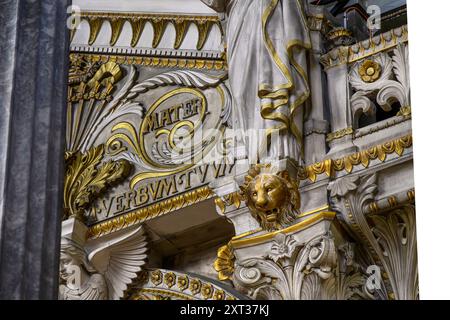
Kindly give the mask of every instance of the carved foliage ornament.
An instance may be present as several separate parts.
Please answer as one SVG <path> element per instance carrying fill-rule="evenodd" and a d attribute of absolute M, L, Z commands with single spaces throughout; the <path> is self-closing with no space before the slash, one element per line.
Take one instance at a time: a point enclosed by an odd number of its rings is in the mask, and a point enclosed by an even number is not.
<path fill-rule="evenodd" d="M 415 207 L 411 205 L 406 205 L 388 212 L 372 214 L 370 206 L 375 198 L 377 191 L 376 174 L 359 177 L 345 177 L 330 183 L 329 189 L 334 209 L 340 213 L 347 226 L 365 245 L 375 262 L 377 260 L 386 273 L 392 292 L 388 293 L 397 299 L 416 299 L 418 295 L 417 253 L 415 221 Z"/>
<path fill-rule="evenodd" d="M 332 276 L 332 272 L 337 262 L 336 253 L 333 240 L 327 235 L 316 237 L 306 244 L 302 246 L 291 236 L 280 234 L 275 239 L 270 251 L 266 257 L 256 258 L 252 258 L 237 262 L 234 280 L 236 287 L 245 292 L 252 298 L 261 299 L 273 299 L 298 300 L 302 298 L 303 285 L 305 277 L 313 273 L 317 274 L 321 279 L 327 279 Z"/>
<path fill-rule="evenodd" d="M 112 94 L 116 87 L 117 82 L 122 79 L 122 69 L 117 63 L 109 62 L 103 64 L 89 60 L 83 56 L 72 54 L 70 58 L 69 84 L 66 137 L 66 168 L 64 192 L 64 217 L 76 216 L 80 217 L 93 201 L 110 187 L 118 183 L 128 176 L 131 170 L 131 165 L 126 159 L 115 161 L 104 162 L 104 145 L 95 146 L 96 140 L 105 127 L 115 119 L 128 114 L 142 115 L 142 107 L 135 103 L 129 102 L 120 103 L 123 96 L 134 82 L 136 77 L 136 71 L 134 67 L 130 68 L 127 79 L 122 88 L 113 98 Z"/>
<path fill-rule="evenodd" d="M 391 110 L 393 103 L 398 102 L 401 107 L 401 114 L 408 116 L 410 112 L 410 96 L 408 46 L 407 44 L 400 44 L 392 50 L 392 57 L 387 53 L 381 53 L 353 65 L 349 74 L 349 82 L 356 91 L 351 98 L 351 105 L 354 122 L 354 127 L 357 127 L 359 118 L 362 114 L 373 115 L 376 110 L 376 103 L 382 109 L 387 112 Z"/>
<path fill-rule="evenodd" d="M 381 67 L 379 63 L 373 61 L 368 59 L 363 62 L 360 66 L 358 71 L 360 76 L 363 81 L 367 83 L 371 83 L 379 79 L 381 71 Z"/>
<path fill-rule="evenodd" d="M 235 258 L 234 254 L 233 249 L 230 244 L 225 245 L 219 248 L 217 254 L 217 258 L 214 263 L 214 268 L 218 273 L 218 279 L 222 281 L 230 279 L 231 281 L 234 270 L 234 266 Z"/>
<path fill-rule="evenodd" d="M 70 152 L 80 151 L 85 152 L 93 147 L 96 140 L 105 127 L 117 118 L 127 115 L 134 114 L 142 117 L 143 111 L 143 107 L 132 101 L 122 101 L 124 96 L 135 82 L 137 75 L 135 67 L 131 66 L 128 71 L 128 75 L 121 89 L 113 96 L 114 91 L 118 82 L 122 79 L 123 72 L 119 64 L 111 61 L 102 64 L 98 62 L 94 62 L 85 56 L 71 53 L 70 58 L 71 65 L 69 75 L 69 83 L 67 117 L 66 144 L 66 150 Z"/>
<path fill-rule="evenodd" d="M 294 179 L 292 179 L 287 171 L 282 171 L 274 173 L 274 168 L 269 165 L 263 165 L 259 164 L 252 167 L 249 171 L 244 183 L 241 187 L 241 196 L 246 203 L 252 215 L 259 223 L 264 230 L 272 231 L 284 228 L 294 221 L 300 208 L 300 196 L 297 183 Z"/>
<path fill-rule="evenodd" d="M 252 258 L 237 262 L 233 280 L 236 287 L 250 296 L 257 299 L 312 300 L 322 299 L 329 300 L 374 299 L 367 287 L 367 278 L 358 264 L 354 262 L 353 244 L 345 243 L 336 250 L 334 239 L 328 234 L 314 237 L 305 244 L 301 244 L 295 239 L 295 235 L 288 235 L 280 233 L 274 239 L 268 253 L 260 258 Z"/>
<path fill-rule="evenodd" d="M 104 146 L 100 145 L 92 148 L 85 153 L 78 152 L 72 153 L 66 153 L 66 170 L 64 188 L 64 212 L 65 218 L 74 216 L 83 217 L 84 212 L 96 198 L 100 196 L 106 189 L 118 183 L 127 177 L 132 169 L 131 165 L 128 161 L 124 160 L 102 162 L 104 154 Z"/>

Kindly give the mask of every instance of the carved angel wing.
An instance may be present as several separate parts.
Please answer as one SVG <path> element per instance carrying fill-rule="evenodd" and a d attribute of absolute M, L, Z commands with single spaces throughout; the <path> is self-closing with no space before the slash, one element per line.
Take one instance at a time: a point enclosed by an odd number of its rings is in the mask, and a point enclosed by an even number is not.
<path fill-rule="evenodd" d="M 76 288 L 71 288 L 66 285 L 60 285 L 59 290 L 59 299 L 64 300 L 104 300 L 108 298 L 108 294 L 106 289 L 106 285 L 104 277 L 100 274 L 95 273 L 91 276 L 87 282 L 80 287 Z"/>
<path fill-rule="evenodd" d="M 147 247 L 147 243 L 143 228 L 139 227 L 117 238 L 102 245 L 94 250 L 89 254 L 88 259 L 98 272 L 104 275 L 108 288 L 108 293 L 109 299 L 117 300 L 123 297 L 124 292 L 129 284 L 135 279 L 145 263 Z"/>

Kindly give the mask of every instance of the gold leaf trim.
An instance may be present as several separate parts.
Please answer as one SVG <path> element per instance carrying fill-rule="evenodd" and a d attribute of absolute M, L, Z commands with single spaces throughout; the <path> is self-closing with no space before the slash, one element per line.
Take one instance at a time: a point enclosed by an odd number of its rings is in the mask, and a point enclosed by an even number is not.
<path fill-rule="evenodd" d="M 400 43 L 408 43 L 408 30 L 407 25 L 399 27 L 347 47 L 338 47 L 321 56 L 320 61 L 326 69 L 343 64 L 350 64 L 356 62 L 385 51 L 390 50 L 397 46 Z"/>
<path fill-rule="evenodd" d="M 373 60 L 367 59 L 360 66 L 358 70 L 358 72 L 362 80 L 363 81 L 367 83 L 372 83 L 379 79 L 381 74 L 381 65 Z"/>
<path fill-rule="evenodd" d="M 125 20 L 120 19 L 116 18 L 114 18 L 109 21 L 111 28 L 112 32 L 110 41 L 110 45 L 113 46 L 115 45 L 122 31 Z"/>
<path fill-rule="evenodd" d="M 302 230 L 311 226 L 321 221 L 326 220 L 334 220 L 336 213 L 334 212 L 321 212 L 312 217 L 304 220 L 296 224 L 281 230 L 279 230 L 261 235 L 256 236 L 237 240 L 232 239 L 230 242 L 230 246 L 234 249 L 245 247 L 267 242 L 273 239 L 278 233 L 289 234 Z"/>
<path fill-rule="evenodd" d="M 234 205 L 236 209 L 239 209 L 241 205 L 241 198 L 239 194 L 239 192 L 234 192 L 229 194 L 222 197 L 219 197 L 215 198 L 215 203 L 218 208 L 219 208 L 221 213 L 224 214 L 226 210 L 226 206 L 227 207 Z"/>
<path fill-rule="evenodd" d="M 334 132 L 328 134 L 327 137 L 326 141 L 329 142 L 334 140 L 339 139 L 343 137 L 348 135 L 352 135 L 354 132 L 353 128 L 351 127 L 350 127 Z"/>
<path fill-rule="evenodd" d="M 153 28 L 154 36 L 152 42 L 152 47 L 155 48 L 158 46 L 166 29 L 167 25 L 168 22 L 165 20 L 158 19 L 160 20 L 158 20 L 154 19 L 156 20 L 151 20 L 151 23 Z"/>
<path fill-rule="evenodd" d="M 100 222 L 94 225 L 89 229 L 88 236 L 90 238 L 97 238 L 101 236 L 115 232 L 120 230 L 143 222 L 179 209 L 205 200 L 210 198 L 213 196 L 213 192 L 207 187 L 202 187 L 195 190 L 152 204 L 148 206 L 105 221 Z"/>
<path fill-rule="evenodd" d="M 234 272 L 234 266 L 235 258 L 233 250 L 229 242 L 228 244 L 223 246 L 218 249 L 217 255 L 217 259 L 215 260 L 213 265 L 215 270 L 218 272 L 218 278 L 220 281 L 231 280 Z"/>
<path fill-rule="evenodd" d="M 139 41 L 140 38 L 142 34 L 146 21 L 139 18 L 132 18 L 130 21 L 130 22 L 132 29 L 132 35 L 131 44 L 130 42 L 131 47 L 135 47 Z"/>
<path fill-rule="evenodd" d="M 202 21 L 198 23 L 197 24 L 197 25 L 199 36 L 197 43 L 197 47 L 196 45 L 197 50 L 202 50 L 203 47 L 206 41 L 210 31 L 215 22 L 212 21 Z"/>
<path fill-rule="evenodd" d="M 88 44 L 91 45 L 95 42 L 98 36 L 99 32 L 104 20 L 102 18 L 96 17 L 89 17 L 91 18 L 87 19 L 90 29 Z"/>
<path fill-rule="evenodd" d="M 72 153 L 66 153 L 66 170 L 64 188 L 64 213 L 65 217 L 70 217 L 74 216 L 83 218 L 84 210 L 88 208 L 96 198 L 97 198 L 110 187 L 125 179 L 129 174 L 131 170 L 131 164 L 125 160 L 111 161 L 101 164 L 104 154 L 104 146 L 100 145 L 90 149 L 85 153 L 78 152 Z"/>
<path fill-rule="evenodd" d="M 81 20 L 87 20 L 90 26 L 89 46 L 94 44 L 102 25 L 103 21 L 107 21 L 110 23 L 112 30 L 110 41 L 111 46 L 115 45 L 122 32 L 124 23 L 128 21 L 132 26 L 133 31 L 132 36 L 131 46 L 135 47 L 141 38 L 143 29 L 147 22 L 151 23 L 154 33 L 154 37 L 152 41 L 152 47 L 157 47 L 164 33 L 169 22 L 173 24 L 175 28 L 176 34 L 174 45 L 175 50 L 179 48 L 185 37 L 186 31 L 191 23 L 196 25 L 199 32 L 199 36 L 196 49 L 201 50 L 209 34 L 210 29 L 213 25 L 217 25 L 222 34 L 223 32 L 218 16 L 214 15 L 187 15 L 165 14 L 120 13 L 102 12 L 81 12 Z M 73 31 L 72 38 L 76 30 Z"/>
<path fill-rule="evenodd" d="M 152 67 L 169 68 L 167 67 L 182 69 L 197 69 L 223 71 L 227 69 L 227 65 L 224 59 L 212 59 L 176 58 L 172 57 L 170 58 L 145 56 L 139 55 L 109 55 L 82 53 L 73 53 L 70 55 L 76 55 L 82 57 L 91 62 L 102 62 L 100 63 L 113 62 L 118 64 L 131 65 L 139 65 Z"/>
<path fill-rule="evenodd" d="M 328 159 L 300 169 L 299 176 L 301 180 L 305 180 L 309 179 L 312 183 L 317 180 L 317 176 L 321 174 L 325 174 L 329 177 L 335 173 L 344 170 L 348 173 L 352 173 L 354 166 L 361 165 L 367 168 L 372 160 L 378 159 L 382 162 L 386 162 L 387 155 L 395 153 L 399 156 L 404 155 L 404 150 L 410 148 L 412 145 L 412 135 L 408 135 L 398 139 L 376 146 L 370 148 L 366 150 L 355 153 L 340 159 Z"/>
<path fill-rule="evenodd" d="M 301 180 L 309 179 L 311 182 L 315 182 L 318 175 L 325 173 L 329 178 L 332 174 L 332 162 L 331 158 L 326 160 L 322 161 L 309 166 L 300 168 L 300 170 L 299 175 Z"/>
<path fill-rule="evenodd" d="M 187 27 L 189 23 L 187 20 L 179 19 L 175 19 L 173 22 L 175 29 L 176 37 L 175 35 L 174 49 L 179 49 L 185 37 L 186 33 Z"/>

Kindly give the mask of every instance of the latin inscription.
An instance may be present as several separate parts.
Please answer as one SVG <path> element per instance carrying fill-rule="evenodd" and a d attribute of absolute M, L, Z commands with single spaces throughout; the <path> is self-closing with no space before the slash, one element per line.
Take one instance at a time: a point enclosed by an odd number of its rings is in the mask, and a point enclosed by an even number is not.
<path fill-rule="evenodd" d="M 213 163 L 196 167 L 185 172 L 173 175 L 157 180 L 150 180 L 143 184 L 136 186 L 135 190 L 130 190 L 110 197 L 106 197 L 98 201 L 90 210 L 89 216 L 96 217 L 100 220 L 148 205 L 154 202 L 171 197 L 197 187 L 201 186 L 214 179 L 220 178 L 231 174 L 235 164 L 217 164 Z"/>

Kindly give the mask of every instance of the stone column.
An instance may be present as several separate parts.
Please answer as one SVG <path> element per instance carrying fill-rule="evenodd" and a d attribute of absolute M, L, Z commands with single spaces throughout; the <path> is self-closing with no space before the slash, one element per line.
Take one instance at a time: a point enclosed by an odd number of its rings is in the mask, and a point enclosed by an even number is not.
<path fill-rule="evenodd" d="M 348 69 L 348 47 L 341 46 L 333 49 L 321 57 L 321 61 L 325 68 L 328 81 L 328 95 L 330 108 L 331 124 L 331 132 L 327 138 L 330 149 L 327 155 L 328 158 L 337 158 L 346 154 L 356 152 L 357 148 L 352 141 L 352 136 L 353 132 L 351 111 L 349 101 L 349 94 Z"/>
<path fill-rule="evenodd" d="M 66 24 L 67 10 L 70 0 L 0 0 L 0 116 L 0 299 L 51 299 L 57 297 L 59 258 L 60 226 L 61 222 L 64 172 L 63 165 L 67 77 L 69 34 Z"/>
<path fill-rule="evenodd" d="M 310 7 L 309 24 L 312 48 L 309 55 L 309 74 L 311 97 L 311 110 L 307 119 L 304 125 L 305 163 L 307 165 L 320 161 L 325 157 L 327 152 L 326 137 L 329 127 L 325 112 L 326 106 L 325 97 L 326 93 L 324 89 L 326 84 L 325 76 L 320 61 L 321 55 L 324 50 L 323 35 L 326 29 L 326 21 L 322 7 Z"/>

